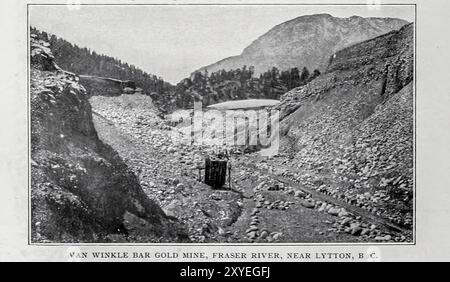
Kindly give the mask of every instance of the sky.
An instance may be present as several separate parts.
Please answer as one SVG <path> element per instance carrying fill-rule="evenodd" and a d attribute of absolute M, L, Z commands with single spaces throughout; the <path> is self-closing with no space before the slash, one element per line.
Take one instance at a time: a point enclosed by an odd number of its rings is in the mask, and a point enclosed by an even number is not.
<path fill-rule="evenodd" d="M 238 55 L 252 42 L 276 25 L 300 16 L 321 13 L 327 13 L 337 17 L 349 17 L 355 15 L 366 17 L 391 17 L 404 19 L 410 22 L 414 21 L 414 6 L 333 6 L 265 5 L 257 6 L 241 5 L 209 6 L 201 5 L 131 6 L 102 6 L 84 5 L 75 7 L 62 5 L 46 6 L 33 5 L 29 7 L 29 21 L 31 26 L 65 39 L 81 47 L 87 47 L 99 53 L 118 58 L 147 72 L 161 77 L 168 82 L 175 84 L 197 69 L 230 56 Z"/>

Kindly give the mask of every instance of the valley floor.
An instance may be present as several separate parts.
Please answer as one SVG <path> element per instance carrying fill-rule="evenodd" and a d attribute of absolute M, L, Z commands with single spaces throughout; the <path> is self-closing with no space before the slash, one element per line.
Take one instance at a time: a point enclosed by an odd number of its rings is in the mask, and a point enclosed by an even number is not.
<path fill-rule="evenodd" d="M 232 167 L 232 189 L 215 190 L 198 180 L 198 171 L 196 167 L 211 149 L 206 147 L 197 147 L 173 143 L 171 137 L 171 128 L 155 117 L 148 107 L 141 107 L 142 103 L 134 104 L 129 101 L 125 94 L 120 97 L 96 97 L 90 98 L 94 113 L 93 118 L 100 139 L 114 148 L 138 177 L 146 194 L 160 205 L 168 216 L 178 219 L 185 226 L 191 242 L 224 243 L 287 243 L 382 242 L 412 242 L 411 232 L 398 227 L 363 210 L 316 191 L 311 191 L 299 184 L 292 181 L 285 175 L 278 175 L 273 168 L 279 168 L 283 161 L 278 158 L 263 160 L 257 155 L 245 155 L 233 156 Z"/>

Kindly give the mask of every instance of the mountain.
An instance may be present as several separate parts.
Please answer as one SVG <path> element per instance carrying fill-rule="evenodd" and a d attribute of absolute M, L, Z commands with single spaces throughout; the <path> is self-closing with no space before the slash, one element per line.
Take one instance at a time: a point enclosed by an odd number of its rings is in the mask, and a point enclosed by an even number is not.
<path fill-rule="evenodd" d="M 366 18 L 355 16 L 348 18 L 342 18 L 334 17 L 328 14 L 317 14 L 299 17 L 276 26 L 260 37 L 243 50 L 242 54 L 224 59 L 208 66 L 199 69 L 200 72 L 208 71 L 210 73 L 223 69 L 227 70 L 242 68 L 242 66 L 254 66 L 256 75 L 264 72 L 273 67 L 284 70 L 296 67 L 305 67 L 311 70 L 318 69 L 322 71 L 327 67 L 330 56 L 337 51 L 351 45 L 398 29 L 408 23 L 404 20 L 392 18 Z"/>
<path fill-rule="evenodd" d="M 302 170 L 302 185 L 315 187 L 357 205 L 404 227 L 412 228 L 414 173 L 414 51 L 414 24 L 408 24 L 400 29 L 343 49 L 335 53 L 326 70 L 314 80 L 283 95 L 278 106 L 282 120 L 280 132 L 282 153 L 290 157 L 289 163 L 284 165 Z"/>

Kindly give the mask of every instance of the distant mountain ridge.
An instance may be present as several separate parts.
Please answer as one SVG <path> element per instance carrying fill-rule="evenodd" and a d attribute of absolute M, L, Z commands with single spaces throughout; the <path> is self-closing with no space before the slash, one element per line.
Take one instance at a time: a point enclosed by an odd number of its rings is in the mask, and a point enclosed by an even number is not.
<path fill-rule="evenodd" d="M 208 71 L 209 73 L 223 69 L 227 70 L 242 68 L 242 66 L 254 66 L 255 74 L 259 74 L 273 67 L 283 70 L 295 67 L 306 67 L 311 70 L 315 69 L 324 70 L 327 66 L 330 56 L 337 51 L 346 47 L 376 37 L 394 30 L 397 30 L 409 22 L 401 19 L 391 18 L 365 18 L 357 16 L 346 18 L 334 17 L 328 14 L 317 14 L 301 16 L 277 25 L 246 47 L 240 55 L 227 58 L 199 69 L 200 72 Z"/>
<path fill-rule="evenodd" d="M 82 48 L 63 39 L 32 28 L 31 29 L 39 38 L 49 42 L 49 47 L 53 52 L 55 61 L 61 68 L 82 75 L 130 81 L 139 92 L 151 97 L 156 107 L 163 113 L 168 113 L 180 108 L 191 108 L 194 100 L 201 100 L 205 106 L 230 100 L 253 99 L 278 99 L 283 94 L 294 88 L 305 84 L 312 80 L 325 70 L 331 61 L 331 55 L 351 45 L 400 29 L 407 22 L 399 19 L 385 18 L 364 18 L 356 16 L 348 18 L 337 18 L 327 14 L 302 16 L 275 26 L 244 49 L 241 55 L 224 59 L 191 74 L 191 76 L 182 80 L 176 85 L 172 85 L 161 78 L 144 71 L 119 59 L 98 53 L 87 48 Z M 98 79 L 81 81 L 86 88 L 94 82 L 96 90 L 118 96 L 123 89 L 114 86 L 110 88 L 108 83 L 99 83 Z"/>

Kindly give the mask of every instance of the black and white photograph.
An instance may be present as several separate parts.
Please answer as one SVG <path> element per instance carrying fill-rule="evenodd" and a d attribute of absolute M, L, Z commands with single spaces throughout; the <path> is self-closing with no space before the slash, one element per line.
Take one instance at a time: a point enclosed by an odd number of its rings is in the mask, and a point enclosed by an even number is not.
<path fill-rule="evenodd" d="M 0 24 L 2 31 L 0 82 L 1 103 L 0 118 L 0 262 L 146 262 L 143 272 L 135 270 L 120 273 L 146 273 L 169 280 L 222 280 L 240 278 L 268 281 L 310 273 L 351 276 L 355 269 L 299 268 L 305 262 L 353 262 L 440 261 L 450 261 L 450 173 L 450 71 L 450 38 L 448 34 L 450 2 L 445 0 L 85 0 L 5 0 L 0 2 Z M 121 271 L 103 269 L 100 265 L 94 270 L 105 278 L 104 274 L 118 275 Z M 413 269 L 399 268 L 393 272 L 403 276 Z M 382 273 L 378 268 L 363 270 L 366 275 Z M 50 273 L 53 269 L 38 268 L 35 273 Z"/>
<path fill-rule="evenodd" d="M 116 244 L 167 243 L 243 245 L 301 244 L 415 244 L 415 119 L 415 35 L 416 5 L 383 5 L 375 2 L 369 5 L 287 5 L 277 4 L 245 5 L 180 5 L 28 4 L 29 216 L 29 244 L 106 243 Z"/>

